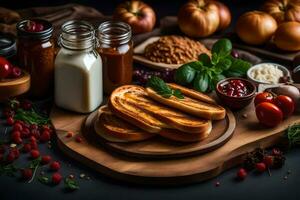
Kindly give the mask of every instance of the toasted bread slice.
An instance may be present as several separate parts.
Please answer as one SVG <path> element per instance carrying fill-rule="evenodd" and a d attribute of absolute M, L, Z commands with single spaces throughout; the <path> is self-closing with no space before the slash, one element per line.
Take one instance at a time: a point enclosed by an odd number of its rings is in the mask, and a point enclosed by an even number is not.
<path fill-rule="evenodd" d="M 183 132 L 177 130 L 169 129 L 162 129 L 159 134 L 160 135 L 165 138 L 176 141 L 181 142 L 198 142 L 203 140 L 208 137 L 212 129 L 212 125 L 210 124 L 209 130 L 208 128 L 205 132 L 202 132 L 198 134 L 191 134 Z"/>
<path fill-rule="evenodd" d="M 127 100 L 127 96 L 131 94 L 136 95 L 143 95 L 145 92 L 143 88 L 141 87 L 136 86 L 132 85 L 125 85 L 114 90 L 111 95 L 109 99 L 108 105 L 113 113 L 124 120 L 135 125 L 144 130 L 151 133 L 158 133 L 163 128 L 169 128 L 169 126 L 159 120 L 141 109 L 137 107 L 133 104 L 129 104 Z"/>
<path fill-rule="evenodd" d="M 153 137 L 158 135 L 154 133 L 149 133 L 141 129 L 130 124 L 114 115 L 109 109 L 106 105 L 100 108 L 98 112 L 98 117 L 94 124 L 94 128 L 97 134 L 101 137 L 108 141 L 113 142 L 125 143 L 130 142 L 134 142 L 146 140 Z M 180 131 L 172 129 L 162 129 L 159 133 L 159 135 L 168 139 L 180 142 L 195 142 L 200 141 L 206 138 L 209 134 L 211 130 L 211 126 L 206 132 L 196 133 L 187 133 Z"/>
<path fill-rule="evenodd" d="M 108 105 L 107 107 L 106 105 L 101 107 L 98 111 L 98 118 L 96 122 L 94 124 L 94 128 L 97 134 L 104 138 L 105 139 L 112 142 L 133 142 L 145 140 L 157 135 L 153 133 L 149 133 L 134 126 L 121 119 L 116 116 L 109 110 Z"/>
<path fill-rule="evenodd" d="M 160 128 L 158 132 L 162 130 L 162 128 L 168 128 L 170 127 L 184 132 L 195 133 L 199 133 L 206 132 L 210 127 L 212 123 L 208 120 L 200 119 L 168 107 L 154 101 L 149 98 L 144 88 L 137 86 L 131 85 L 120 87 L 113 92 L 110 98 L 109 104 L 112 110 L 116 115 L 133 124 L 147 131 L 151 132 L 148 127 L 152 128 L 152 124 L 150 124 L 148 119 L 151 119 L 151 121 L 157 120 L 163 123 L 156 123 L 155 125 Z M 169 127 L 165 125 L 168 123 Z"/>
<path fill-rule="evenodd" d="M 222 107 L 216 104 L 216 103 L 213 99 L 206 95 L 202 93 L 179 86 L 175 84 L 167 84 L 173 89 L 180 89 L 182 94 L 184 95 L 184 99 L 178 99 L 177 97 L 173 96 L 169 98 L 165 98 L 155 92 L 154 90 L 150 88 L 146 88 L 147 93 L 150 98 L 163 104 L 177 109 L 189 114 L 206 119 L 211 120 L 220 120 L 226 117 L 226 110 Z"/>

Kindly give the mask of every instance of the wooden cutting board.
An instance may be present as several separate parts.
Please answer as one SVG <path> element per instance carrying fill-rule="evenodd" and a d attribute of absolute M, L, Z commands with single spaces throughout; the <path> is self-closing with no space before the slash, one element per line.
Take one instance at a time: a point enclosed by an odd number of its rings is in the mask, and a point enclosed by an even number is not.
<path fill-rule="evenodd" d="M 235 113 L 237 125 L 234 135 L 226 144 L 215 150 L 201 155 L 172 159 L 142 159 L 121 155 L 111 150 L 109 150 L 96 141 L 91 142 L 82 135 L 82 130 L 89 134 L 91 130 L 85 130 L 83 126 L 85 122 L 87 115 L 80 115 L 55 108 L 52 110 L 51 117 L 53 124 L 56 129 L 58 145 L 62 152 L 101 173 L 114 178 L 126 181 L 142 184 L 175 185 L 202 181 L 216 176 L 225 170 L 234 166 L 241 162 L 244 155 L 258 147 L 265 148 L 276 144 L 286 128 L 295 123 L 300 123 L 300 115 L 295 115 L 282 122 L 278 127 L 271 129 L 264 128 L 258 124 L 254 111 L 254 105 L 250 105 L 245 109 Z M 65 137 L 68 131 L 74 132 L 75 136 L 71 138 Z M 81 143 L 76 142 L 77 135 L 83 138 Z"/>

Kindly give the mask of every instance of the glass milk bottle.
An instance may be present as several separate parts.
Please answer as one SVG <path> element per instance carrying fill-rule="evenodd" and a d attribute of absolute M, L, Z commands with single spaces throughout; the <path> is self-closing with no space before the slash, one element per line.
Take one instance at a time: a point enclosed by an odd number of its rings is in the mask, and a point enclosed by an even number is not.
<path fill-rule="evenodd" d="M 62 25 L 62 32 L 60 36 L 59 41 L 61 48 L 59 51 L 55 60 L 55 102 L 58 107 L 81 113 L 88 113 L 93 111 L 102 103 L 103 97 L 102 72 L 102 61 L 100 56 L 95 49 L 96 43 L 95 31 L 92 25 L 83 21 L 69 21 Z"/>

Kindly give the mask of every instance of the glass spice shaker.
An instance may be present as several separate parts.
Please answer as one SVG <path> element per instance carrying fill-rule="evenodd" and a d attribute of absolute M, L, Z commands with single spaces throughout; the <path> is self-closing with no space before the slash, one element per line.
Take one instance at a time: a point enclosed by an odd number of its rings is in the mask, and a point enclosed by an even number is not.
<path fill-rule="evenodd" d="M 55 102 L 57 106 L 69 110 L 81 113 L 88 113 L 93 111 L 102 103 L 103 97 L 102 74 L 102 63 L 101 58 L 95 49 L 96 43 L 96 37 L 94 27 L 85 21 L 69 21 L 62 25 L 62 32 L 59 41 L 61 48 L 58 53 L 55 60 Z"/>
<path fill-rule="evenodd" d="M 32 97 L 38 98 L 42 98 L 51 95 L 53 91 L 54 64 L 55 54 L 55 47 L 53 37 L 52 39 L 53 28 L 51 23 L 45 20 L 37 19 L 27 20 L 20 21 L 17 25 L 17 54 L 18 62 L 19 66 L 29 72 L 31 76 L 31 87 L 29 92 Z"/>
<path fill-rule="evenodd" d="M 123 22 L 112 21 L 108 21 L 101 24 L 98 28 L 98 32 L 99 44 L 98 51 L 101 56 L 103 63 L 103 76 L 104 92 L 108 94 L 112 92 L 116 88 L 122 85 L 130 84 L 132 80 L 133 65 L 133 43 L 131 39 L 132 34 L 131 27 L 127 24 Z"/>

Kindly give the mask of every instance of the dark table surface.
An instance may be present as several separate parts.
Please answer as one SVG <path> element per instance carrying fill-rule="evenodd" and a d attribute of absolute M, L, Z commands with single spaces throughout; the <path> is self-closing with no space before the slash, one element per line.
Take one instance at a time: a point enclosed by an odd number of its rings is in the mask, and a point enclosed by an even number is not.
<path fill-rule="evenodd" d="M 29 184 L 23 182 L 17 178 L 2 176 L 0 178 L 0 200 L 13 199 L 21 199 L 25 200 L 30 199 L 69 199 L 71 200 L 80 199 L 84 200 L 89 199 L 116 199 L 123 200 L 127 199 L 134 200 L 147 199 L 151 200 L 156 199 L 172 200 L 207 199 L 253 199 L 260 199 L 269 200 L 282 199 L 295 200 L 300 198 L 300 149 L 294 149 L 286 154 L 287 159 L 284 168 L 277 170 L 272 170 L 272 177 L 268 173 L 260 174 L 251 173 L 244 182 L 237 182 L 234 178 L 238 168 L 231 169 L 211 180 L 200 183 L 174 187 L 148 186 L 124 183 L 103 176 L 63 155 L 56 146 L 55 141 L 50 150 L 46 145 L 40 145 L 40 150 L 42 154 L 49 154 L 55 159 L 61 161 L 63 167 L 60 171 L 63 175 L 74 174 L 80 185 L 80 189 L 73 192 L 64 191 L 63 183 L 55 187 L 41 184 L 36 180 Z M 175 15 L 180 5 L 186 1 L 182 0 L 169 1 L 153 0 L 145 0 L 155 8 L 159 17 L 167 15 Z M 0 6 L 16 9 L 33 6 L 58 5 L 62 3 L 69 3 L 70 1 L 63 0 L 55 1 L 35 0 L 31 1 L 1 0 Z M 249 1 L 243 0 L 224 0 L 233 11 L 234 19 L 232 24 L 241 13 L 247 10 L 257 9 L 262 0 L 253 0 Z M 101 1 L 91 0 L 71 2 L 81 3 L 95 7 L 105 14 L 110 14 L 115 6 L 120 0 Z M 0 135 L 3 136 L 6 129 L 4 119 L 0 118 Z M 80 174 L 88 175 L 92 180 L 80 179 Z M 19 162 L 23 164 L 27 161 L 27 157 L 23 155 Z M 215 182 L 220 182 L 220 187 L 215 187 Z M 41 103 L 39 107 L 44 106 L 46 103 Z M 46 168 L 40 169 L 49 173 Z M 291 174 L 287 176 L 287 172 L 290 170 Z"/>

